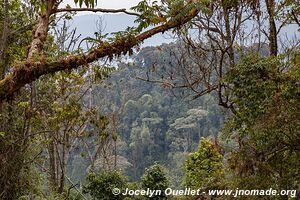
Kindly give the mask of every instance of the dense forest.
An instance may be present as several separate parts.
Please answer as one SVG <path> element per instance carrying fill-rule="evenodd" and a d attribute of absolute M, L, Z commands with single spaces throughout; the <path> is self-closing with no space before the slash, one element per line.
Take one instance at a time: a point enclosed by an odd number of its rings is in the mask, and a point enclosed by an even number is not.
<path fill-rule="evenodd" d="M 142 0 L 131 8 L 102 8 L 100 0 L 1 0 L 0 7 L 0 200 L 38 199 L 57 200 L 63 199 L 76 200 L 99 199 L 103 200 L 134 199 L 277 199 L 281 200 L 300 199 L 300 0 L 164 0 L 158 1 Z M 73 17 L 85 12 L 103 13 L 110 14 L 121 13 L 135 18 L 135 25 L 119 32 L 105 33 L 105 22 L 99 20 L 94 34 L 83 38 L 72 25 Z M 173 42 L 154 46 L 142 46 L 145 40 L 162 33 L 174 38 Z"/>

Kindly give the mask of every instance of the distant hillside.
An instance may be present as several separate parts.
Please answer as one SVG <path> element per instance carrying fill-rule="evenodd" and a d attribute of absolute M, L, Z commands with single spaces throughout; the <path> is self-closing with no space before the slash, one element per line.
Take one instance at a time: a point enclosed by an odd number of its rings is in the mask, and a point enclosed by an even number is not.
<path fill-rule="evenodd" d="M 92 14 L 89 14 L 85 15 L 75 16 L 71 25 L 72 28 L 77 28 L 77 32 L 78 34 L 82 34 L 82 38 L 90 36 L 93 36 L 94 32 L 98 31 L 97 25 L 97 21 L 102 19 L 103 29 L 104 27 L 104 33 L 109 33 L 124 30 L 129 26 L 133 26 L 134 24 L 135 17 L 124 14 L 108 14 L 102 15 Z M 159 45 L 163 43 L 169 43 L 173 41 L 167 33 L 163 34 L 165 35 L 161 34 L 157 35 L 145 41 L 143 45 L 141 46 L 155 46 Z"/>

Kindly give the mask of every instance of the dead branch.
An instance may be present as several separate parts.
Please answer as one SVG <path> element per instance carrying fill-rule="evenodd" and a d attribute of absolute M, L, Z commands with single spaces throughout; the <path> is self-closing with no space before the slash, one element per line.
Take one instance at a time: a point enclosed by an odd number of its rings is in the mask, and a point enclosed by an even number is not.
<path fill-rule="evenodd" d="M 108 13 L 124 13 L 130 15 L 137 16 L 141 16 L 138 13 L 130 12 L 125 9 L 111 9 L 95 8 L 61 8 L 63 9 L 58 9 L 54 11 L 54 13 L 67 12 L 77 12 L 88 11 L 93 12 L 97 13 L 95 12 Z"/>

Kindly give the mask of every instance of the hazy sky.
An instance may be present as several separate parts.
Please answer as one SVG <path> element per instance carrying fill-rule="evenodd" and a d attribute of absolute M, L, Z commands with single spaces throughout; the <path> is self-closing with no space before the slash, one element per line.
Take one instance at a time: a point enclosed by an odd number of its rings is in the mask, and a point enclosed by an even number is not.
<path fill-rule="evenodd" d="M 128 9 L 133 6 L 137 5 L 137 3 L 141 0 L 98 0 L 98 6 L 96 7 L 105 8 L 124 8 Z M 74 6 L 74 0 L 64 0 L 62 6 L 66 6 L 64 5 L 69 4 L 72 6 Z"/>

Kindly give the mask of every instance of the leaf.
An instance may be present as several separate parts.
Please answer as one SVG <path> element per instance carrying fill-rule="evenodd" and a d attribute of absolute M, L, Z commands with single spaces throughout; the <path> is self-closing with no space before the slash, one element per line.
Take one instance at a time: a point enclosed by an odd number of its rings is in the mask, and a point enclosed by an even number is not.
<path fill-rule="evenodd" d="M 79 0 L 79 6 L 82 7 L 83 1 L 84 0 Z"/>
<path fill-rule="evenodd" d="M 5 136 L 5 132 L 0 132 L 0 137 L 4 137 Z"/>
<path fill-rule="evenodd" d="M 70 4 L 67 4 L 66 7 L 67 9 L 71 9 L 71 8 Z"/>
<path fill-rule="evenodd" d="M 83 1 L 85 2 L 86 7 L 90 7 L 90 1 L 88 0 Z"/>
<path fill-rule="evenodd" d="M 21 108 L 25 108 L 29 107 L 29 102 L 21 102 L 17 105 Z"/>

